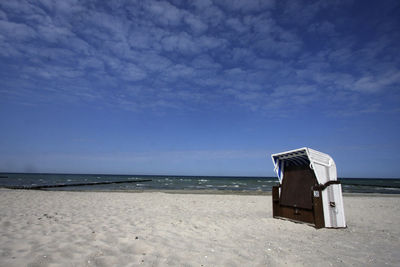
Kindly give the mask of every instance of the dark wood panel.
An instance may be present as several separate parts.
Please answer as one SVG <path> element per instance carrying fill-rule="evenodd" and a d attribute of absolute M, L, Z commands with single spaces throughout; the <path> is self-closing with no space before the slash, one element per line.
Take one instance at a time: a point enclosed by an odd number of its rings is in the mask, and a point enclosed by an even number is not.
<path fill-rule="evenodd" d="M 280 217 L 289 219 L 294 221 L 307 223 L 314 224 L 314 214 L 313 210 L 297 208 L 289 207 L 285 206 L 281 206 L 277 209 L 276 214 L 277 215 L 273 217 Z"/>
<path fill-rule="evenodd" d="M 310 169 L 308 165 L 303 166 L 289 166 L 285 167 L 282 185 L 280 200 L 280 204 L 285 206 L 299 208 L 307 209 L 312 210 L 312 187 L 318 184 L 314 172 Z"/>

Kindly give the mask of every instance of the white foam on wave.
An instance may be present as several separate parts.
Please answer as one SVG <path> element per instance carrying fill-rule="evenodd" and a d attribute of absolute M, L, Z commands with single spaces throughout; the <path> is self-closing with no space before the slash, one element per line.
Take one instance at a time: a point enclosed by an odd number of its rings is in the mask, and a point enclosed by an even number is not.
<path fill-rule="evenodd" d="M 386 188 L 383 189 L 387 190 L 394 190 L 392 191 L 400 190 L 399 188 L 395 188 L 390 187 Z M 377 186 L 377 188 L 378 188 L 378 187 Z"/>

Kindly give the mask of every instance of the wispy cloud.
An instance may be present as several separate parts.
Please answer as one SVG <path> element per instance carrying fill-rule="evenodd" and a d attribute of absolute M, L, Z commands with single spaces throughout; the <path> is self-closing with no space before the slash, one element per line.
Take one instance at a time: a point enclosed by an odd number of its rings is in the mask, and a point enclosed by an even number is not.
<path fill-rule="evenodd" d="M 197 105 L 206 103 L 208 108 L 220 109 L 221 105 L 249 110 L 282 113 L 282 106 L 300 110 L 305 104 L 325 102 L 322 109 L 329 113 L 339 104 L 346 108 L 356 104 L 360 113 L 368 109 L 363 100 L 373 94 L 394 94 L 399 97 L 396 89 L 400 85 L 399 70 L 400 61 L 396 48 L 400 38 L 394 22 L 385 24 L 384 30 L 373 32 L 375 38 L 368 38 L 362 33 L 354 35 L 357 25 L 347 26 L 354 18 L 342 19 L 351 3 L 347 1 L 318 1 L 308 4 L 293 1 L 194 1 L 189 4 L 164 1 L 125 1 L 99 2 L 92 4 L 75 1 L 50 2 L 46 1 L 20 1 L 0 2 L 0 62 L 2 86 L 1 95 L 11 101 L 38 103 L 50 101 L 49 91 L 60 99 L 74 99 L 79 104 L 83 99 L 130 110 L 142 110 L 148 108 L 153 110 L 190 109 Z M 376 107 L 381 105 L 382 98 L 375 98 L 367 104 Z M 316 18 L 329 12 L 334 14 L 321 20 Z M 336 103 L 334 95 L 346 96 Z"/>

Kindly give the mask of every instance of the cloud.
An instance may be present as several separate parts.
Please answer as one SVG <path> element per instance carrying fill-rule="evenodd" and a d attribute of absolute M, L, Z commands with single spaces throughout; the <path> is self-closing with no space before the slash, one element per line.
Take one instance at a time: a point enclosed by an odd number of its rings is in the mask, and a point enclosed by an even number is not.
<path fill-rule="evenodd" d="M 318 15 L 327 11 L 332 12 L 337 12 L 342 8 L 352 4 L 353 1 L 341 0 L 333 1 L 329 1 L 319 0 L 310 2 L 306 4 L 300 0 L 294 0 L 292 1 L 283 1 L 284 6 L 283 11 L 285 15 L 284 20 L 289 23 L 300 25 L 305 25 L 309 23 L 315 19 Z"/>
<path fill-rule="evenodd" d="M 148 1 L 146 6 L 145 7 L 153 16 L 153 18 L 157 20 L 159 22 L 164 25 L 167 25 L 176 26 L 180 24 L 184 15 L 184 12 L 173 5 L 167 2 L 163 1 L 159 2 L 153 1 Z"/>
<path fill-rule="evenodd" d="M 181 33 L 168 36 L 162 39 L 163 48 L 167 51 L 170 52 L 174 51 L 178 51 L 182 53 L 198 53 L 201 49 L 201 48 L 198 43 L 194 42 L 194 41 L 190 35 L 185 32 L 181 32 Z"/>
<path fill-rule="evenodd" d="M 199 34 L 203 33 L 207 30 L 208 26 L 207 24 L 202 21 L 200 18 L 189 13 L 184 16 L 184 21 L 189 25 L 191 29 L 195 34 Z"/>
<path fill-rule="evenodd" d="M 215 61 L 212 57 L 206 54 L 203 54 L 196 57 L 192 60 L 191 64 L 194 69 L 201 70 L 205 69 L 213 71 L 221 68 L 221 65 Z"/>
<path fill-rule="evenodd" d="M 4 11 L 0 10 L 0 20 L 8 20 L 8 19 L 7 15 Z"/>
<path fill-rule="evenodd" d="M 50 43 L 55 43 L 60 41 L 63 42 L 67 39 L 73 37 L 74 37 L 74 35 L 68 28 L 62 27 L 58 27 L 52 24 L 47 24 L 49 25 L 39 25 L 37 28 L 39 37 L 43 40 L 45 40 Z"/>
<path fill-rule="evenodd" d="M 158 71 L 158 72 L 162 71 L 166 69 L 173 64 L 169 59 L 158 54 L 151 52 L 146 52 L 141 55 L 142 56 L 137 57 L 138 61 L 147 69 L 151 71 Z"/>
<path fill-rule="evenodd" d="M 275 6 L 275 0 L 249 0 L 245 1 L 237 0 L 217 0 L 219 1 L 215 1 L 217 5 L 228 10 L 235 11 L 239 11 L 244 13 L 249 12 L 251 12 L 263 10 L 271 8 Z"/>
<path fill-rule="evenodd" d="M 86 57 L 88 58 L 80 59 L 79 60 L 79 65 L 81 69 L 84 69 L 89 71 L 93 70 L 96 71 L 103 71 L 105 67 L 104 62 L 96 57 Z"/>
<path fill-rule="evenodd" d="M 185 32 L 179 32 L 181 33 L 169 35 L 165 37 L 161 40 L 164 50 L 171 52 L 179 52 L 185 54 L 197 54 L 202 51 L 210 49 L 215 49 L 224 46 L 225 40 L 207 36 L 194 37 Z"/>
<path fill-rule="evenodd" d="M 127 80 L 130 81 L 138 81 L 143 79 L 148 75 L 144 71 L 135 65 L 133 64 L 128 64 L 122 67 L 123 71 L 122 75 L 121 76 L 122 78 Z"/>
<path fill-rule="evenodd" d="M 171 82 L 175 81 L 178 79 L 189 79 L 193 76 L 194 72 L 194 69 L 188 66 L 181 64 L 177 64 L 179 65 L 175 65 L 169 68 L 162 73 L 162 78 L 164 81 Z"/>
<path fill-rule="evenodd" d="M 334 108 L 340 100 L 346 106 L 359 105 L 359 110 L 365 110 L 365 105 L 356 100 L 372 94 L 383 95 L 388 92 L 394 92 L 399 83 L 399 58 L 396 50 L 399 37 L 394 30 L 396 23 L 387 23 L 383 32 L 378 31 L 373 39 L 357 34 L 357 29 L 347 25 L 348 20 L 335 18 L 344 14 L 345 1 L 316 1 L 306 4 L 296 1 L 195 1 L 191 2 L 141 1 L 126 3 L 122 1 L 87 3 L 76 1 L 53 2 L 44 0 L 35 2 L 27 1 L 5 1 L 0 4 L 0 67 L 8 72 L 0 75 L 3 85 L 2 95 L 21 103 L 41 103 L 54 97 L 71 101 L 93 101 L 94 95 L 101 105 L 122 107 L 131 110 L 157 109 L 161 111 L 171 109 L 191 110 L 206 103 L 208 108 L 217 110 L 235 107 L 248 111 L 270 110 L 281 113 L 279 105 L 303 107 L 305 103 L 317 103 L 326 98 L 324 109 Z M 336 94 L 344 97 L 326 99 Z M 21 94 L 11 94 L 13 90 L 20 90 Z M 383 101 L 381 97 L 374 101 Z"/>
<path fill-rule="evenodd" d="M 226 21 L 226 25 L 233 29 L 234 30 L 242 33 L 249 29 L 244 25 L 242 23 L 239 19 L 235 18 L 230 18 Z"/>
<path fill-rule="evenodd" d="M 19 41 L 25 41 L 33 38 L 37 35 L 36 34 L 35 30 L 28 26 L 28 25 L 6 21 L 0 21 L 0 29 L 1 35 L 5 38 L 12 40 Z"/>
<path fill-rule="evenodd" d="M 195 6 L 197 9 L 202 10 L 207 9 L 205 8 L 210 8 L 213 4 L 214 3 L 210 0 L 193 0 L 195 1 L 191 1 L 193 6 Z"/>
<path fill-rule="evenodd" d="M 364 92 L 368 92 L 371 93 L 380 91 L 384 88 L 388 87 L 389 86 L 395 85 L 399 86 L 400 84 L 400 69 L 399 71 L 390 73 L 385 73 L 378 75 L 374 75 L 364 76 L 360 78 L 354 83 L 353 90 Z"/>
<path fill-rule="evenodd" d="M 323 35 L 334 35 L 335 33 L 335 25 L 330 22 L 326 21 L 321 22 L 315 23 L 314 23 L 309 26 L 308 31 L 312 33 L 315 33 Z"/>

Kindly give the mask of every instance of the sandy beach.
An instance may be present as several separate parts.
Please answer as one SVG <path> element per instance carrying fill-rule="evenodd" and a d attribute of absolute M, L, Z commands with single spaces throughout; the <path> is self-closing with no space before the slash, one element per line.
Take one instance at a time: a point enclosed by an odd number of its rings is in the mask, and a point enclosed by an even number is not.
<path fill-rule="evenodd" d="M 271 195 L 168 194 L 160 192 L 138 193 L 104 192 L 60 192 L 13 190 L 1 189 L 0 194 L 0 266 L 191 266 L 400 266 L 400 197 L 384 195 L 344 195 L 344 202 L 348 229 L 316 229 L 310 226 L 272 218 Z"/>

